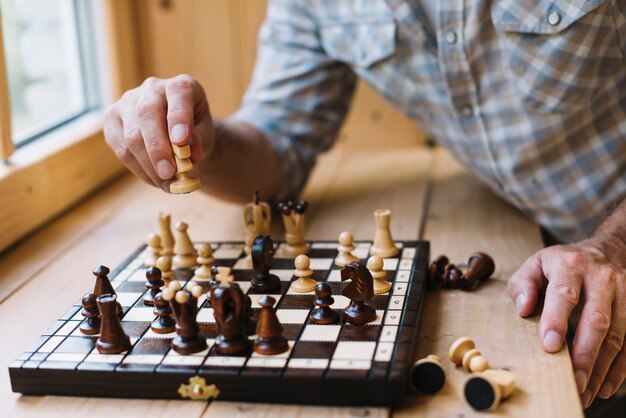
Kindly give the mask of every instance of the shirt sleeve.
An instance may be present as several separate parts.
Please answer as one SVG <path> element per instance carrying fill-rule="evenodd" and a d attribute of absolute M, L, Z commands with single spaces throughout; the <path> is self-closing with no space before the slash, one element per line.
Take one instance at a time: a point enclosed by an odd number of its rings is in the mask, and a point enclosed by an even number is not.
<path fill-rule="evenodd" d="M 356 76 L 346 64 L 335 61 L 326 54 L 320 42 L 319 28 L 314 18 L 299 0 L 270 0 L 266 18 L 259 33 L 257 57 L 252 81 L 245 95 L 241 107 L 230 119 L 247 122 L 264 133 L 275 149 L 281 161 L 285 187 L 275 199 L 294 198 L 304 185 L 319 153 L 328 149 L 332 146 L 348 110 L 355 88 Z"/>

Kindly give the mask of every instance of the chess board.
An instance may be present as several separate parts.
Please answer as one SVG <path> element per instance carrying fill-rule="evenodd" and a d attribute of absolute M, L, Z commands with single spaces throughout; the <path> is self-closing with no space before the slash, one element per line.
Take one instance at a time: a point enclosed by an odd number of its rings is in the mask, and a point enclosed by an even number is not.
<path fill-rule="evenodd" d="M 337 405 L 390 405 L 402 399 L 409 389 L 408 372 L 413 356 L 423 301 L 429 250 L 428 242 L 405 241 L 396 243 L 402 248 L 398 257 L 383 260 L 387 277 L 393 284 L 389 294 L 375 295 L 368 303 L 376 309 L 376 321 L 359 327 L 341 322 L 335 325 L 315 325 L 309 319 L 314 293 L 297 294 L 290 291 L 293 275 L 293 259 L 280 257 L 281 250 L 279 242 L 271 271 L 281 278 L 282 290 L 271 293 L 277 300 L 277 313 L 290 347 L 287 353 L 268 357 L 251 352 L 243 356 L 219 356 L 212 345 L 217 332 L 212 309 L 206 306 L 206 295 L 199 298 L 200 309 L 197 317 L 202 333 L 210 344 L 207 350 L 191 355 L 179 355 L 170 348 L 174 334 L 156 334 L 150 328 L 154 309 L 143 304 L 145 276 L 144 258 L 147 253 L 145 247 L 139 249 L 109 275 L 124 310 L 122 326 L 131 339 L 132 347 L 126 354 L 100 355 L 95 347 L 97 336 L 87 336 L 80 333 L 81 305 L 79 300 L 64 314 L 28 349 L 9 366 L 13 391 L 29 395 L 65 395 L 133 398 L 181 398 L 180 388 L 198 375 L 220 392 L 216 399 L 262 402 Z M 340 312 L 350 303 L 340 292 L 347 283 L 341 283 L 339 268 L 334 265 L 337 242 L 313 241 L 309 255 L 315 279 L 330 283 L 335 302 L 332 307 Z M 251 298 L 256 317 L 260 308 L 258 302 L 262 295 L 251 292 L 249 281 L 255 273 L 243 260 L 243 243 L 212 243 L 217 262 L 232 267 L 236 281 Z M 370 242 L 356 242 L 355 255 L 365 261 L 369 254 Z M 184 285 L 193 276 L 193 270 L 177 270 L 174 277 Z M 93 283 L 85 281 L 85 292 L 91 291 Z"/>

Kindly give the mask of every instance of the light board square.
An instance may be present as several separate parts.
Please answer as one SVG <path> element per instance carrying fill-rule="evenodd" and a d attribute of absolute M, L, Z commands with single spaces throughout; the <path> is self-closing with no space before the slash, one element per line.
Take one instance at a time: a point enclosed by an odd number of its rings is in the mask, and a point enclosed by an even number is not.
<path fill-rule="evenodd" d="M 314 271 L 324 271 L 330 269 L 333 263 L 333 259 L 331 258 L 312 258 L 310 261 L 310 268 Z"/>
<path fill-rule="evenodd" d="M 411 269 L 413 264 L 413 260 L 411 259 L 402 259 L 400 260 L 399 269 L 402 270 L 409 270 Z"/>
<path fill-rule="evenodd" d="M 396 258 L 387 258 L 383 259 L 384 264 L 383 267 L 384 270 L 395 270 L 397 269 L 399 260 Z"/>
<path fill-rule="evenodd" d="M 144 293 L 128 292 L 118 292 L 117 295 L 117 301 L 123 306 L 128 307 L 133 306 L 133 305 L 143 294 Z"/>
<path fill-rule="evenodd" d="M 37 352 L 42 353 L 49 353 L 53 352 L 56 347 L 63 341 L 65 337 L 63 336 L 51 336 L 37 351 Z"/>
<path fill-rule="evenodd" d="M 328 276 L 327 277 L 327 281 L 332 282 L 341 282 L 341 270 L 332 270 Z"/>
<path fill-rule="evenodd" d="M 213 253 L 213 257 L 217 259 L 235 259 L 239 258 L 243 251 L 243 246 L 230 248 L 223 246 L 217 250 Z"/>
<path fill-rule="evenodd" d="M 407 258 L 411 259 L 415 257 L 416 253 L 416 249 L 412 247 L 407 247 L 402 250 L 402 258 Z"/>
<path fill-rule="evenodd" d="M 385 342 L 394 342 L 396 338 L 398 330 L 398 326 L 392 325 L 384 325 L 379 340 Z"/>
<path fill-rule="evenodd" d="M 386 362 L 390 362 L 393 354 L 394 344 L 390 342 L 380 342 L 377 347 L 375 357 L 375 361 Z"/>
<path fill-rule="evenodd" d="M 122 319 L 122 321 L 129 322 L 127 321 L 149 322 L 153 321 L 155 318 L 152 307 L 145 307 L 147 308 L 139 307 L 133 307 L 126 313 Z"/>
<path fill-rule="evenodd" d="M 241 357 L 219 356 L 210 356 L 205 360 L 204 365 L 210 366 L 233 367 L 239 367 L 243 366 L 246 360 L 246 357 Z"/>
<path fill-rule="evenodd" d="M 256 294 L 250 294 L 248 295 L 250 298 L 252 303 L 251 306 L 253 308 L 261 308 L 261 305 L 259 304 L 259 300 L 265 296 L 267 296 L 268 295 Z M 276 300 L 274 301 L 278 301 L 277 295 L 269 295 L 271 296 Z M 275 304 L 272 306 L 276 306 L 276 302 Z"/>
<path fill-rule="evenodd" d="M 142 268 L 132 272 L 132 274 L 128 277 L 127 281 L 132 281 L 145 282 L 146 280 L 146 269 Z"/>
<path fill-rule="evenodd" d="M 333 357 L 333 359 L 358 360 L 371 360 L 373 356 L 376 346 L 376 342 L 348 341 L 339 341 L 335 350 Z"/>
<path fill-rule="evenodd" d="M 385 316 L 384 323 L 386 325 L 399 325 L 402 313 L 402 311 L 400 310 L 388 310 Z"/>
<path fill-rule="evenodd" d="M 46 359 L 46 361 L 53 361 L 74 362 L 81 362 L 86 356 L 86 354 L 70 353 L 51 353 Z"/>
<path fill-rule="evenodd" d="M 276 313 L 280 323 L 285 324 L 301 324 L 305 322 L 307 317 L 309 313 L 309 310 L 301 309 L 277 309 Z"/>
<path fill-rule="evenodd" d="M 214 311 L 212 308 L 203 308 L 201 309 L 200 309 L 197 315 L 197 321 L 201 323 L 213 323 L 215 322 Z"/>
<path fill-rule="evenodd" d="M 371 361 L 365 360 L 353 360 L 337 359 L 333 359 L 330 364 L 330 369 L 349 370 L 367 370 L 371 368 Z"/>
<path fill-rule="evenodd" d="M 131 364 L 154 365 L 158 365 L 164 357 L 163 355 L 149 355 L 151 354 L 143 355 L 136 355 L 130 354 L 125 357 L 122 363 L 125 364 Z"/>
<path fill-rule="evenodd" d="M 328 367 L 329 361 L 328 359 L 322 359 L 300 358 L 293 358 L 289 361 L 288 366 L 289 368 L 312 369 L 324 369 Z"/>
<path fill-rule="evenodd" d="M 69 335 L 75 330 L 77 326 L 77 325 L 81 322 L 72 320 L 67 322 L 60 328 L 55 333 L 55 335 L 60 336 L 65 336 Z"/>
<path fill-rule="evenodd" d="M 300 338 L 301 341 L 336 341 L 341 329 L 341 325 L 307 325 L 301 335 Z"/>

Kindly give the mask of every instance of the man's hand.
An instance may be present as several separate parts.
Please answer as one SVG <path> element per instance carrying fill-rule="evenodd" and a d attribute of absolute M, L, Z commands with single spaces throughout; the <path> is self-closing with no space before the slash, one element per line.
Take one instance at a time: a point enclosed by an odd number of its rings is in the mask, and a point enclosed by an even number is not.
<path fill-rule="evenodd" d="M 548 247 L 529 257 L 511 278 L 508 284 L 508 292 L 515 302 L 520 316 L 525 317 L 531 315 L 535 309 L 540 295 L 545 291 L 545 302 L 539 325 L 539 333 L 544 351 L 553 352 L 560 350 L 563 344 L 570 315 L 577 305 L 581 307 L 579 320 L 571 350 L 571 356 L 577 384 L 584 408 L 588 407 L 596 395 L 607 399 L 619 388 L 626 375 L 626 349 L 623 344 L 626 331 L 626 243 L 618 238 L 609 236 L 598 236 L 574 244 Z"/>
<path fill-rule="evenodd" d="M 169 79 L 147 78 L 142 85 L 125 93 L 120 100 L 107 109 L 104 119 L 104 132 L 106 141 L 118 157 L 134 174 L 148 183 L 169 191 L 169 180 L 173 177 L 176 171 L 172 148 L 169 142 L 179 145 L 190 144 L 192 153 L 192 161 L 197 161 L 213 149 L 215 137 L 213 123 L 204 90 L 196 80 L 187 75 L 180 75 Z"/>

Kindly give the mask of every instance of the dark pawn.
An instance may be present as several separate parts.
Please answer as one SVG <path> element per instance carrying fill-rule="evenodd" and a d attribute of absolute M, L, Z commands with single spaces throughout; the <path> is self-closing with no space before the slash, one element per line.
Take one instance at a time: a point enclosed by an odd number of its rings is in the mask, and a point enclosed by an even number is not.
<path fill-rule="evenodd" d="M 312 323 L 324 325 L 336 323 L 339 319 L 339 314 L 329 306 L 335 302 L 331 295 L 332 290 L 329 284 L 324 282 L 316 284 L 315 293 L 316 297 L 313 302 L 316 308 L 314 308 L 310 316 Z"/>
<path fill-rule="evenodd" d="M 458 286 L 461 290 L 468 291 L 472 290 L 481 282 L 488 279 L 492 275 L 495 270 L 495 264 L 492 258 L 487 254 L 480 252 L 476 252 L 471 255 L 468 261 L 468 267 L 464 275 L 458 280 Z"/>
<path fill-rule="evenodd" d="M 79 329 L 83 334 L 90 335 L 94 335 L 100 332 L 101 321 L 99 315 L 99 311 L 95 295 L 92 293 L 87 293 L 82 300 L 82 304 L 83 308 L 81 312 L 82 316 L 86 318 L 81 324 Z"/>
<path fill-rule="evenodd" d="M 444 279 L 443 277 L 445 268 L 449 263 L 449 259 L 444 255 L 439 255 L 436 259 L 432 261 L 429 268 L 429 272 L 428 283 L 429 287 L 434 287 L 439 283 L 443 283 Z"/>
<path fill-rule="evenodd" d="M 281 289 L 281 283 L 279 277 L 270 273 L 271 264 L 273 259 L 274 251 L 274 245 L 270 236 L 266 236 L 258 235 L 253 242 L 251 252 L 253 264 L 253 268 L 257 273 L 251 281 L 251 290 L 258 292 L 267 292 Z"/>
<path fill-rule="evenodd" d="M 153 299 L 155 309 L 154 307 L 153 313 L 158 317 L 151 323 L 151 328 L 155 333 L 164 334 L 174 332 L 176 323 L 175 319 L 171 316 L 173 312 L 168 301 L 164 301 L 160 292 Z"/>
<path fill-rule="evenodd" d="M 96 299 L 103 295 L 107 294 L 112 295 L 116 295 L 116 293 L 112 286 L 108 276 L 110 270 L 107 266 L 100 265 L 93 270 L 93 275 L 96 276 L 96 280 L 93 293 L 95 295 Z M 120 320 L 123 316 L 123 310 L 121 304 L 118 302 L 116 302 L 117 309 L 116 310 Z"/>
<path fill-rule="evenodd" d="M 117 354 L 129 350 L 131 347 L 130 340 L 124 331 L 117 315 L 116 307 L 117 307 L 116 295 L 106 294 L 97 298 L 97 302 L 101 315 L 101 323 L 100 336 L 96 342 L 96 346 L 99 353 L 104 354 Z"/>
<path fill-rule="evenodd" d="M 376 319 L 376 313 L 374 308 L 364 303 L 373 297 L 373 278 L 368 269 L 358 262 L 353 262 L 346 265 L 341 271 L 341 281 L 350 280 L 350 283 L 343 289 L 342 294 L 351 300 L 350 305 L 344 310 L 345 322 L 356 325 L 360 325 L 372 322 Z"/>
<path fill-rule="evenodd" d="M 154 306 L 154 299 L 157 294 L 160 293 L 160 288 L 165 284 L 162 278 L 162 273 L 160 269 L 156 267 L 151 267 L 146 270 L 146 279 L 145 285 L 149 290 L 144 297 L 143 300 L 144 305 L 150 306 Z"/>
<path fill-rule="evenodd" d="M 463 274 L 461 270 L 457 268 L 454 264 L 449 264 L 445 266 L 443 277 L 445 288 L 458 288 L 458 283 L 461 278 Z"/>
<path fill-rule="evenodd" d="M 257 325 L 257 337 L 254 342 L 253 348 L 255 352 L 265 355 L 276 355 L 285 352 L 289 349 L 288 342 L 282 334 L 283 328 L 278 319 L 274 307 L 275 299 L 270 296 L 264 296 L 259 301 L 261 308 Z"/>

